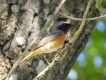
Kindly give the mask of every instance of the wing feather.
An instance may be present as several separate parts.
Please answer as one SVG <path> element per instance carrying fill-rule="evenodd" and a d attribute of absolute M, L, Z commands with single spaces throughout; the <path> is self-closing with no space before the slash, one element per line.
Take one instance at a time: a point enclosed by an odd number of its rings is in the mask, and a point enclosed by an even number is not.
<path fill-rule="evenodd" d="M 60 30 L 55 30 L 53 31 L 43 38 L 38 44 L 36 48 L 40 47 L 53 40 L 59 37 L 60 34 L 61 36 L 62 31 Z"/>

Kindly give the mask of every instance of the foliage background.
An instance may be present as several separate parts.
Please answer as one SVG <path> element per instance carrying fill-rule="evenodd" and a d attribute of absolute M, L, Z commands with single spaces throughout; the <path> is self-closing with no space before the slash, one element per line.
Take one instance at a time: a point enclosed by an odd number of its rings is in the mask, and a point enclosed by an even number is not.
<path fill-rule="evenodd" d="M 83 51 L 79 56 L 77 59 L 77 60 L 72 69 L 71 69 L 69 74 L 68 75 L 66 80 L 106 80 L 106 17 L 104 18 L 103 18 L 99 21 L 98 22 L 92 33 L 92 34 L 87 44 L 86 45 L 85 49 Z M 95 7 L 100 11 L 102 11 L 103 10 L 102 5 L 103 1 L 106 5 L 106 0 L 96 0 L 96 4 Z M 106 14 L 105 12 L 104 14 Z"/>
<path fill-rule="evenodd" d="M 94 29 L 92 34 L 87 44 L 86 45 L 85 49 L 83 51 L 79 56 L 77 59 L 77 60 L 73 67 L 70 71 L 70 72 L 67 77 L 67 80 L 106 80 L 106 17 L 104 18 L 103 18 L 99 21 Z"/>

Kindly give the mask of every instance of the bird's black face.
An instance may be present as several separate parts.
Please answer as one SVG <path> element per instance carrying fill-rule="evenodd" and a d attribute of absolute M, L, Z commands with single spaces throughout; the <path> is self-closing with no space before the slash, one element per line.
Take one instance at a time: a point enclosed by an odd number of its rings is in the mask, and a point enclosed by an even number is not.
<path fill-rule="evenodd" d="M 66 33 L 67 33 L 71 26 L 74 26 L 69 23 L 65 22 L 62 23 L 58 24 L 56 29 L 59 30 L 65 31 L 63 32 Z"/>

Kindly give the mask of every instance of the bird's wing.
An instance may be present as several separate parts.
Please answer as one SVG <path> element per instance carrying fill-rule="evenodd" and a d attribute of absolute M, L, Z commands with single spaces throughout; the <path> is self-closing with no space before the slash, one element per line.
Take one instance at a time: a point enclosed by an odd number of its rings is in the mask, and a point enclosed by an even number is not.
<path fill-rule="evenodd" d="M 60 30 L 55 30 L 53 31 L 44 37 L 38 44 L 36 48 L 38 48 L 53 40 L 59 37 L 60 34 L 61 36 L 62 31 Z"/>

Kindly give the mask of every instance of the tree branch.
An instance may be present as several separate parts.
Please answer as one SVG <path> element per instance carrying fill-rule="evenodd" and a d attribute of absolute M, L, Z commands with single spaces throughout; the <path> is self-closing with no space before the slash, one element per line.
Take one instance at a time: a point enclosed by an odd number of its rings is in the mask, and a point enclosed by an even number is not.
<path fill-rule="evenodd" d="M 70 47 L 68 43 L 65 48 L 61 50 L 61 54 L 57 54 L 53 60 L 51 64 L 50 62 L 50 65 L 47 66 L 46 69 L 45 69 L 36 76 L 33 80 L 43 80 L 44 78 L 51 69 L 57 64 L 61 57 L 63 57 L 63 55 L 67 52 L 65 51 L 70 49 Z M 58 52 L 57 51 L 57 53 L 58 53 Z"/>
<path fill-rule="evenodd" d="M 79 18 L 75 18 L 68 16 L 67 15 L 60 12 L 58 14 L 66 18 L 77 21 L 82 21 L 83 19 Z M 106 17 L 106 14 L 102 15 L 98 17 L 90 18 L 85 19 L 87 21 L 95 20 L 100 19 L 104 17 Z"/>
<path fill-rule="evenodd" d="M 74 37 L 73 37 L 71 42 L 72 46 L 73 46 L 76 41 L 81 33 L 84 27 L 84 25 L 86 21 L 87 20 L 85 20 L 89 11 L 89 9 L 93 1 L 91 0 L 89 0 L 88 4 L 83 16 L 81 24 L 79 28 L 74 35 Z"/>

